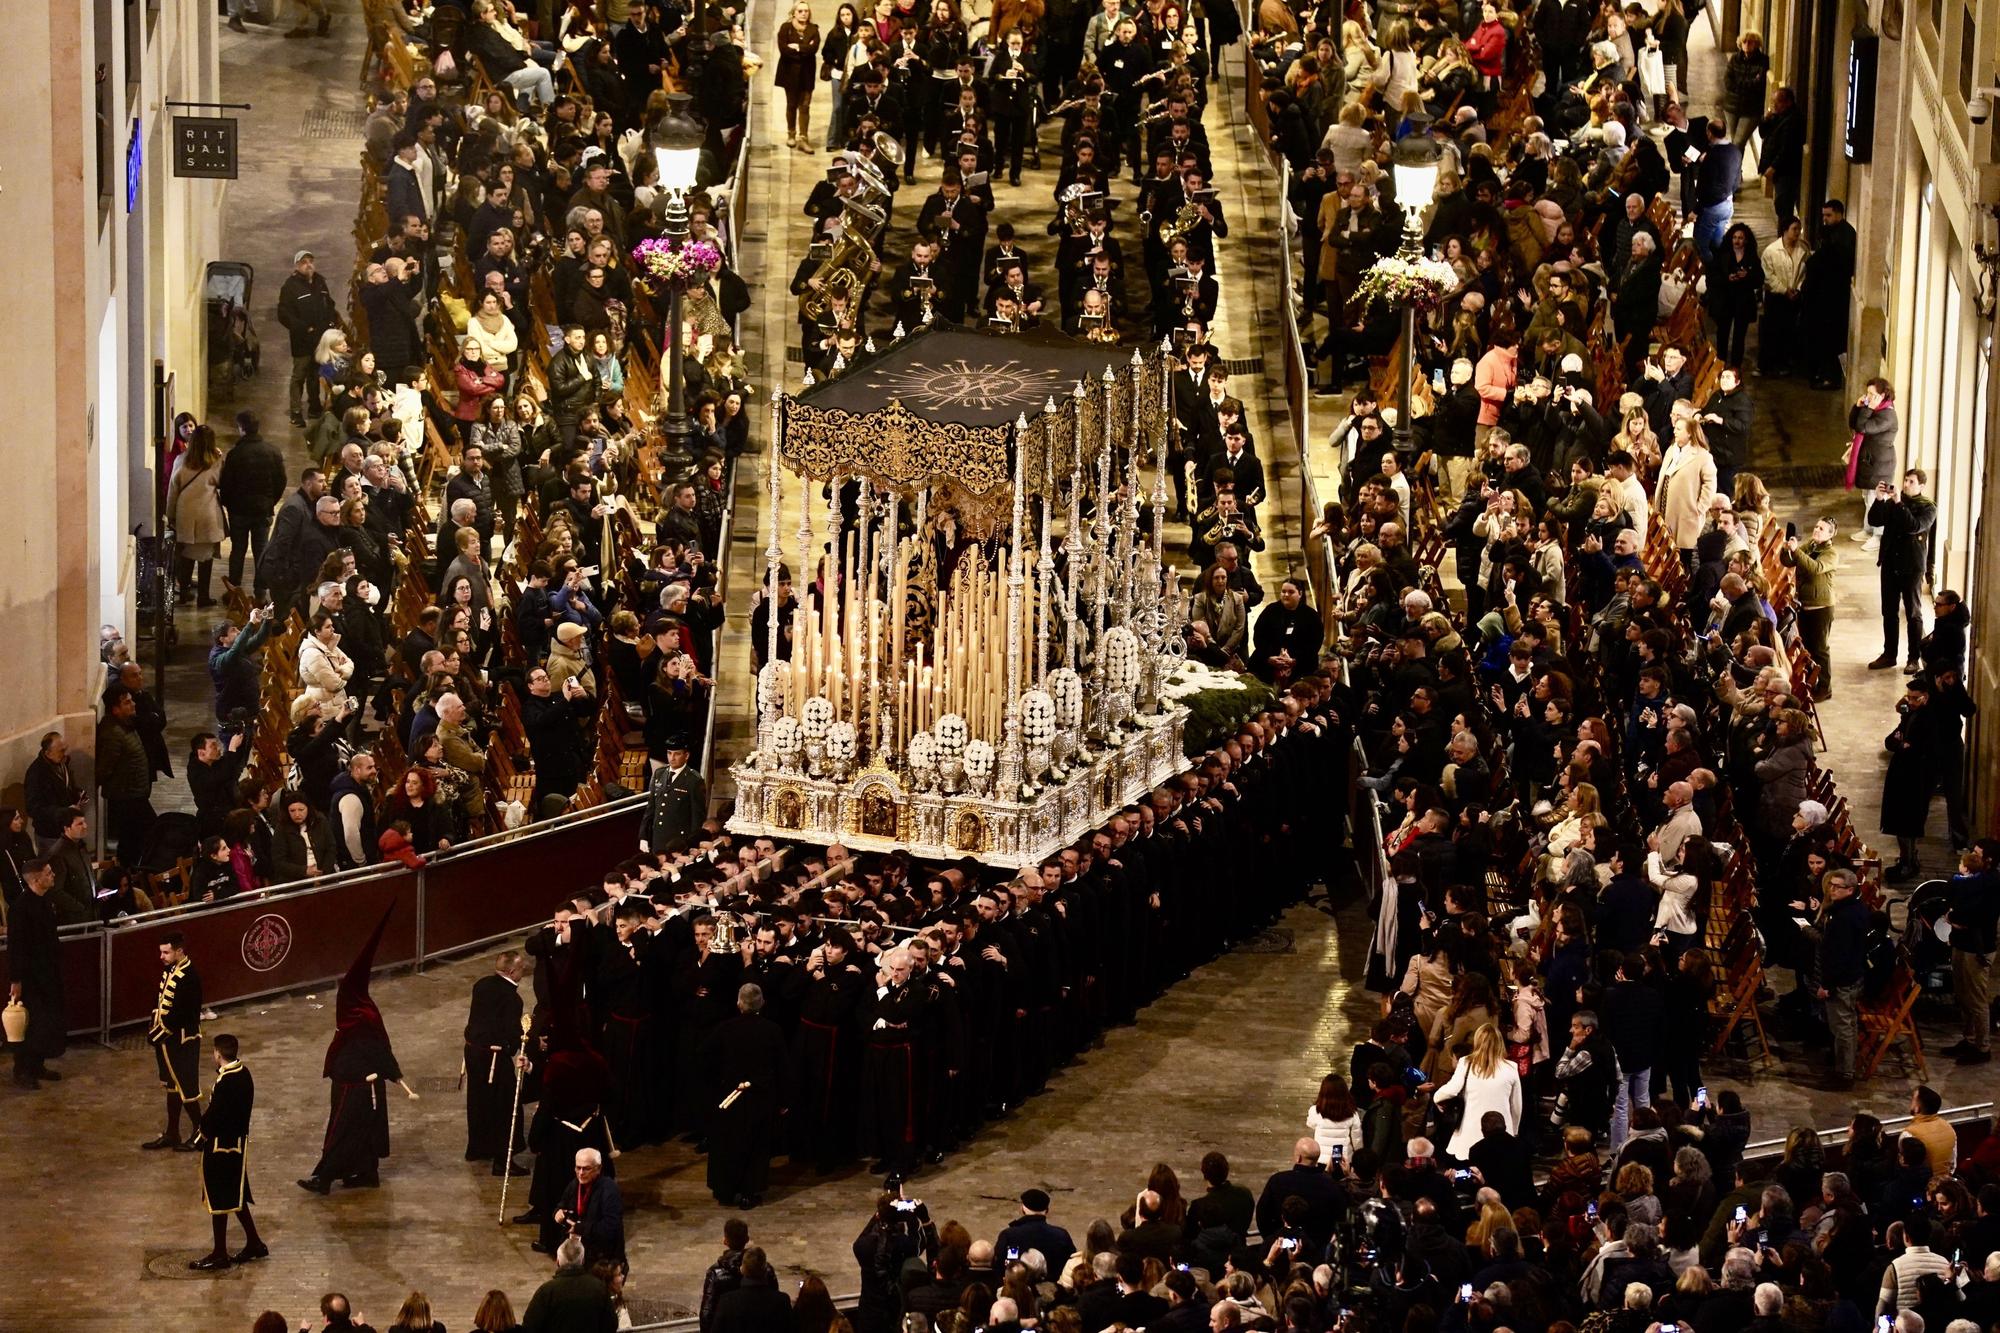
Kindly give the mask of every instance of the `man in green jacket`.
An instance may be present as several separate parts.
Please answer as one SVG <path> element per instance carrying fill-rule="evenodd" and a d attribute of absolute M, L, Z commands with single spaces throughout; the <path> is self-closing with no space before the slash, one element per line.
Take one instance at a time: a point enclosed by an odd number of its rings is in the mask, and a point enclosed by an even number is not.
<path fill-rule="evenodd" d="M 105 714 L 97 729 L 97 784 L 105 799 L 107 830 L 115 840 L 120 862 L 127 866 L 135 865 L 156 816 L 149 799 L 153 775 L 143 741 L 137 732 L 137 704 L 129 689 L 115 684 L 104 695 Z"/>
<path fill-rule="evenodd" d="M 1835 596 L 1833 576 L 1839 567 L 1839 553 L 1834 544 L 1836 520 L 1824 516 L 1814 523 L 1809 540 L 1803 541 L 1796 535 L 1789 535 L 1780 553 L 1781 563 L 1795 569 L 1795 602 L 1799 609 L 1799 630 L 1804 646 L 1821 671 L 1813 687 L 1813 700 L 1820 701 L 1832 697 L 1829 643 Z"/>

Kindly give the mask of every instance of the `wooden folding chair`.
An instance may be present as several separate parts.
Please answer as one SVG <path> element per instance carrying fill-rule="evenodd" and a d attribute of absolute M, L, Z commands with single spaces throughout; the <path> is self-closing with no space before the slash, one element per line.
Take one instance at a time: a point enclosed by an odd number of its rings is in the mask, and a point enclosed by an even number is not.
<path fill-rule="evenodd" d="M 1864 1079 L 1872 1077 L 1881 1061 L 1900 1040 L 1908 1043 L 1907 1059 L 1914 1067 L 1919 1081 L 1928 1081 L 1927 1066 L 1920 1034 L 1912 1016 L 1919 989 L 1906 959 L 1900 960 L 1890 985 L 1880 1001 L 1865 1002 L 1859 1007 L 1860 1047 L 1857 1076 Z"/>
<path fill-rule="evenodd" d="M 1711 1058 L 1720 1057 L 1737 1027 L 1748 1022 L 1755 1035 L 1757 1050 L 1765 1063 L 1776 1063 L 1761 1018 L 1757 1003 L 1764 976 L 1754 940 L 1745 933 L 1744 942 L 1729 959 L 1724 968 L 1725 983 L 1719 987 L 1718 1002 L 1714 1010 L 1719 1021 L 1719 1027 L 1710 1049 Z"/>

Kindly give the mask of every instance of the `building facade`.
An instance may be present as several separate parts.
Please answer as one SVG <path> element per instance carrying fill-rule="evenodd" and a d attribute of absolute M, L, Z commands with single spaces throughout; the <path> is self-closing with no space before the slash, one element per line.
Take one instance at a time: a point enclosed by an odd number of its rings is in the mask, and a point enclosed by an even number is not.
<path fill-rule="evenodd" d="M 1987 572 L 2000 557 L 2000 532 L 1982 519 L 2000 500 L 2000 467 L 1988 466 L 2000 444 L 2000 404 L 1996 404 L 1995 276 L 1989 256 L 1996 244 L 1996 210 L 2000 210 L 2000 142 L 1989 111 L 1983 124 L 1973 124 L 1969 108 L 1975 94 L 2000 82 L 2000 0 L 1913 0 L 1900 14 L 1900 41 L 1883 43 L 1884 85 L 1897 95 L 1878 99 L 1877 139 L 1889 152 L 1871 173 L 1867 196 L 1886 235 L 1878 248 L 1864 244 L 1863 299 L 1879 301 L 1882 332 L 1877 343 L 1871 318 L 1861 319 L 1854 359 L 1857 375 L 1883 373 L 1896 388 L 1905 465 L 1925 468 L 1939 509 L 1932 551 L 1934 587 L 1957 589 L 1972 606 L 1975 633 L 1969 683 L 1983 714 L 1972 723 L 1970 766 L 1975 832 L 2000 827 L 2000 682 L 2000 636 L 1981 629 L 2000 624 L 2000 580 Z"/>
<path fill-rule="evenodd" d="M 84 0 L 73 4 L 25 5 L 14 12 L 10 132 L 0 137 L 0 279 L 13 335 L 0 366 L 0 395 L 10 408 L 7 479 L 0 498 L 0 628 L 9 687 L 0 691 L 0 772 L 11 787 L 48 729 L 63 729 L 79 752 L 88 754 L 101 676 L 99 626 L 112 625 L 137 644 L 134 529 L 154 533 L 158 490 L 153 461 L 162 408 L 202 413 L 205 407 L 204 265 L 217 254 L 225 182 L 172 176 L 170 102 L 217 102 L 217 13 L 211 0 Z"/>

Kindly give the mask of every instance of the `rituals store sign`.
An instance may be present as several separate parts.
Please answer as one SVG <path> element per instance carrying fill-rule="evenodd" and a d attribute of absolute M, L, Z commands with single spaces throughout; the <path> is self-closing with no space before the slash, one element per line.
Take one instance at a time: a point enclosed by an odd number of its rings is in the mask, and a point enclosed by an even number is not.
<path fill-rule="evenodd" d="M 186 178 L 236 179 L 238 175 L 238 120 L 232 117 L 177 116 L 173 117 L 173 175 Z"/>

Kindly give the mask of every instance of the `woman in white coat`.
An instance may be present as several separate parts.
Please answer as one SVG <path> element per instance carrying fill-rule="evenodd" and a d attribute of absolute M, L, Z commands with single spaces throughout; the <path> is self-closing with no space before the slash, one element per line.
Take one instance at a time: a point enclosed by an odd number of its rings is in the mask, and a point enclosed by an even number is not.
<path fill-rule="evenodd" d="M 1315 1102 L 1308 1110 L 1306 1121 L 1320 1147 L 1320 1162 L 1337 1173 L 1337 1162 L 1350 1159 L 1365 1143 L 1361 1114 L 1345 1078 L 1337 1074 L 1328 1074 L 1323 1079 Z"/>
<path fill-rule="evenodd" d="M 1461 1162 L 1481 1137 L 1481 1120 L 1488 1111 L 1498 1112 L 1504 1117 L 1509 1134 L 1517 1132 L 1522 1118 L 1522 1092 L 1519 1074 L 1513 1063 L 1506 1059 L 1504 1041 L 1497 1027 L 1488 1022 L 1474 1034 L 1471 1052 L 1459 1059 L 1449 1080 L 1433 1094 L 1435 1103 L 1457 1097 L 1463 1100 L 1463 1114 L 1447 1146 L 1447 1154 Z"/>
<path fill-rule="evenodd" d="M 339 719 L 347 702 L 346 687 L 354 672 L 354 661 L 338 647 L 341 637 L 335 617 L 330 612 L 322 612 L 315 616 L 311 633 L 301 639 L 298 652 L 298 674 L 301 691 L 298 701 L 320 703 L 322 716 Z"/>

